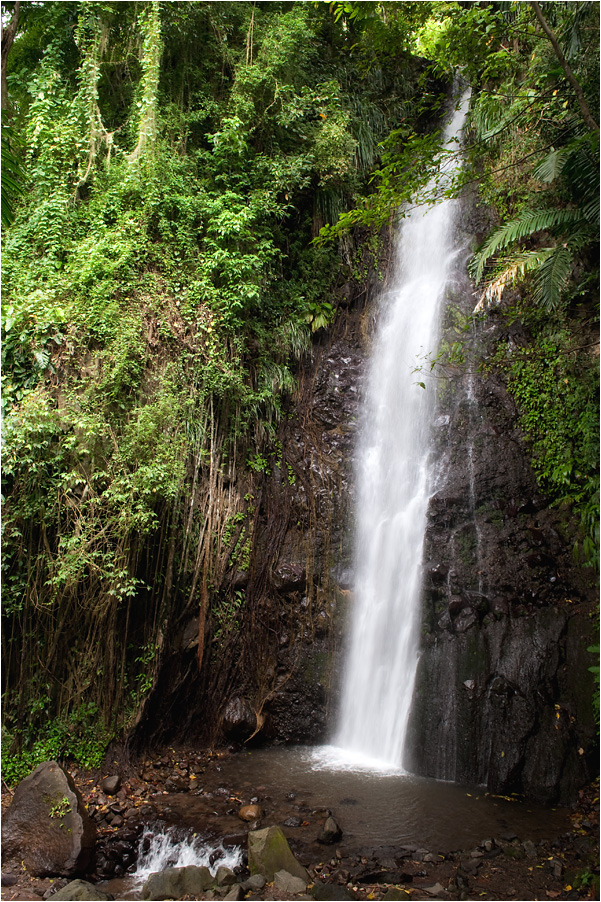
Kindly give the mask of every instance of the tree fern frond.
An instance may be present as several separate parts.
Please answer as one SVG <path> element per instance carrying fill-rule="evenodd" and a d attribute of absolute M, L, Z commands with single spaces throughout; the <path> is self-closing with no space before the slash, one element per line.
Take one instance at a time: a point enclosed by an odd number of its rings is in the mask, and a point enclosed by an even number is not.
<path fill-rule="evenodd" d="M 561 173 L 572 152 L 571 144 L 561 148 L 552 150 L 536 167 L 533 172 L 533 175 L 537 180 L 549 183 L 555 180 Z"/>
<path fill-rule="evenodd" d="M 527 210 L 522 212 L 519 217 L 505 224 L 494 232 L 475 253 L 470 264 L 470 272 L 477 285 L 481 281 L 486 263 L 493 255 L 517 241 L 541 231 L 546 231 L 571 224 L 581 219 L 581 214 L 577 211 L 565 209 L 561 210 Z"/>
<path fill-rule="evenodd" d="M 502 269 L 485 287 L 473 312 L 482 310 L 489 306 L 499 304 L 506 287 L 524 277 L 527 273 L 540 267 L 556 248 L 542 248 L 523 252 L 505 261 Z"/>
<path fill-rule="evenodd" d="M 537 269 L 534 280 L 533 300 L 547 310 L 554 310 L 559 306 L 562 294 L 567 287 L 572 272 L 573 256 L 571 249 L 566 243 L 555 247 Z"/>

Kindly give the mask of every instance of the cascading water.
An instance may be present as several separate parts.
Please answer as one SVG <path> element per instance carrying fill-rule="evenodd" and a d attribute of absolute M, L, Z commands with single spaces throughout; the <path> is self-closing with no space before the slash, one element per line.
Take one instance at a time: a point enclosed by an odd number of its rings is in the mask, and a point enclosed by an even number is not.
<path fill-rule="evenodd" d="M 416 367 L 436 348 L 440 307 L 453 261 L 453 225 L 457 201 L 443 200 L 428 210 L 413 209 L 402 226 L 397 247 L 398 269 L 395 288 L 384 297 L 369 370 L 357 464 L 357 505 L 355 606 L 352 615 L 350 645 L 346 665 L 339 725 L 335 744 L 346 758 L 372 766 L 402 769 L 404 740 L 410 711 L 417 664 L 421 566 L 429 490 L 429 442 L 434 396 L 427 372 L 416 376 Z M 467 91 L 444 131 L 447 148 L 455 147 L 465 118 L 469 96 Z M 446 163 L 449 174 L 459 162 Z"/>

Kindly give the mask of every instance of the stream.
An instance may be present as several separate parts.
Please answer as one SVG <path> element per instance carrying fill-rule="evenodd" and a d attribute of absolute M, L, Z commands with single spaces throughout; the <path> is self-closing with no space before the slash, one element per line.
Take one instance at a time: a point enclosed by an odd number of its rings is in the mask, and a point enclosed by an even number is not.
<path fill-rule="evenodd" d="M 421 778 L 391 770 L 355 769 L 331 747 L 319 747 L 274 747 L 234 753 L 212 761 L 202 776 L 202 786 L 192 792 L 173 793 L 157 792 L 151 799 L 159 818 L 147 826 L 141 839 L 135 874 L 103 882 L 103 887 L 120 899 L 138 899 L 142 884 L 149 874 L 167 867 L 193 864 L 210 866 L 213 871 L 223 863 L 231 867 L 242 862 L 248 826 L 236 816 L 240 806 L 256 800 L 264 812 L 260 827 L 281 824 L 295 853 L 304 864 L 315 863 L 331 856 L 334 848 L 321 846 L 315 840 L 327 809 L 331 811 L 344 832 L 337 846 L 346 856 L 390 857 L 419 849 L 439 853 L 471 848 L 486 839 L 518 837 L 536 842 L 557 837 L 569 828 L 568 811 L 546 808 L 522 800 L 490 795 L 483 789 Z"/>

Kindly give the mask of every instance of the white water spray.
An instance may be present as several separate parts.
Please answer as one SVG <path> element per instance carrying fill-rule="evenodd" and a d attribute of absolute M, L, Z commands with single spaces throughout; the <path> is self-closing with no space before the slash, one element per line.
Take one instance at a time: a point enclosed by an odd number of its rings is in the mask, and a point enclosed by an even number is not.
<path fill-rule="evenodd" d="M 133 875 L 137 883 L 145 882 L 151 874 L 159 872 L 171 867 L 182 868 L 190 865 L 208 867 L 213 876 L 221 865 L 233 869 L 242 863 L 242 850 L 238 847 L 225 849 L 221 844 L 217 845 L 210 844 L 195 834 L 184 836 L 176 829 L 157 830 L 153 828 L 147 828 L 141 838 L 136 870 Z"/>
<path fill-rule="evenodd" d="M 437 346 L 440 306 L 450 274 L 454 251 L 452 234 L 457 201 L 444 200 L 428 210 L 413 209 L 403 224 L 397 246 L 398 272 L 394 289 L 382 299 L 379 325 L 371 358 L 357 462 L 356 584 L 349 651 L 346 666 L 339 726 L 335 744 L 352 767 L 362 761 L 369 766 L 402 768 L 404 745 L 412 698 L 417 663 L 422 554 L 430 483 L 428 465 L 434 390 L 426 371 L 417 375 L 415 370 Z M 469 97 L 467 91 L 445 130 L 447 147 L 454 148 L 464 121 Z M 460 164 L 449 162 L 447 172 Z"/>

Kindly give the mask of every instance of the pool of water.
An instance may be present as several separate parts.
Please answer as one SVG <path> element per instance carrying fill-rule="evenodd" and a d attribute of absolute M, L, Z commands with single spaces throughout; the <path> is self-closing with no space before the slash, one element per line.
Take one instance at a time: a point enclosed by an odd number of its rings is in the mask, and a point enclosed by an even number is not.
<path fill-rule="evenodd" d="M 160 820 L 149 827 L 144 855 L 141 846 L 137 874 L 103 884 L 119 899 L 138 899 L 142 883 L 151 873 L 173 865 L 204 864 L 234 864 L 245 849 L 248 826 L 236 816 L 240 805 L 258 801 L 264 812 L 261 825 L 281 824 L 295 852 L 305 864 L 322 860 L 325 848 L 316 844 L 317 834 L 329 808 L 342 829 L 343 837 L 337 845 L 346 857 L 367 854 L 382 857 L 407 849 L 427 849 L 435 854 L 468 849 L 489 838 L 539 841 L 553 839 L 569 830 L 569 813 L 564 809 L 546 808 L 520 799 L 489 794 L 481 787 L 463 786 L 417 777 L 371 761 L 350 758 L 341 750 L 326 746 L 317 748 L 275 747 L 229 754 L 211 761 L 199 781 L 202 785 L 195 792 L 174 794 L 159 791 L 151 798 Z"/>
<path fill-rule="evenodd" d="M 331 809 L 344 831 L 343 844 L 355 847 L 385 845 L 415 845 L 442 852 L 469 847 L 487 838 L 511 832 L 522 839 L 539 840 L 553 838 L 569 829 L 568 813 L 563 809 L 551 809 L 510 797 L 500 797 L 489 794 L 481 787 L 469 787 L 417 777 L 388 768 L 376 770 L 374 763 L 347 759 L 344 754 L 330 747 L 312 748 L 273 748 L 254 751 L 230 757 L 220 765 L 223 782 L 267 787 L 274 800 L 287 798 L 293 792 L 295 803 L 309 808 L 324 807 Z"/>

